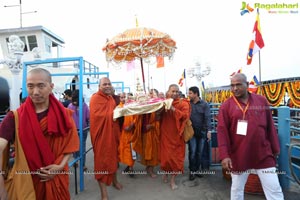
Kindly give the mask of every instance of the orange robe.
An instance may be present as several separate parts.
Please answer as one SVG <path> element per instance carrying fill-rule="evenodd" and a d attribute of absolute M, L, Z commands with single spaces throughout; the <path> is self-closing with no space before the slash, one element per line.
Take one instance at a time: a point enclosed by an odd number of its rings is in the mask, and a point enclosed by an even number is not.
<path fill-rule="evenodd" d="M 134 131 L 131 139 L 132 145 L 133 150 L 135 151 L 140 155 L 141 155 L 143 150 L 142 137 L 142 130 L 141 132 L 142 126 L 142 115 L 136 115 L 135 118 L 136 116 L 135 123 L 135 129 Z"/>
<path fill-rule="evenodd" d="M 186 122 L 190 118 L 191 108 L 189 101 L 184 99 L 176 99 L 171 103 L 175 107 L 175 111 L 169 110 L 162 112 L 161 129 L 161 139 L 160 143 L 161 151 L 161 169 L 167 173 L 176 174 L 183 173 L 185 154 L 185 143 L 182 136 Z"/>
<path fill-rule="evenodd" d="M 95 179 L 109 185 L 112 183 L 114 175 L 116 172 L 119 159 L 118 158 L 118 146 L 120 134 L 120 128 L 118 120 L 113 121 L 113 111 L 116 106 L 116 104 L 112 96 L 108 96 L 101 91 L 99 91 L 92 95 L 90 102 L 90 131 L 91 141 L 93 146 L 94 156 L 94 167 Z"/>
<path fill-rule="evenodd" d="M 145 165 L 146 166 L 155 166 L 159 164 L 160 144 L 160 122 L 155 119 L 156 115 L 154 111 L 153 113 L 143 115 L 144 119 L 143 124 L 144 122 L 144 128 L 145 132 L 142 132 L 142 148 L 143 146 L 141 157 L 141 164 Z M 152 127 L 147 131 L 145 128 L 146 125 L 151 125 Z"/>
<path fill-rule="evenodd" d="M 36 199 L 53 200 L 66 200 L 70 199 L 69 188 L 69 173 L 67 162 L 63 169 L 63 173 L 57 173 L 51 181 L 41 182 L 39 177 L 34 173 L 41 168 L 53 164 L 60 164 L 65 154 L 69 154 L 79 150 L 79 140 L 76 127 L 72 117 L 72 111 L 65 108 L 63 106 L 53 95 L 49 95 L 49 108 L 46 116 L 39 121 L 35 112 L 33 104 L 30 98 L 26 99 L 25 103 L 20 106 L 15 113 L 15 122 L 16 139 L 15 143 L 17 147 L 15 164 L 18 171 L 23 171 L 31 175 L 32 181 L 27 180 L 21 182 L 28 185 L 25 188 L 29 190 L 32 188 L 29 184 L 32 183 L 35 193 Z M 11 177 L 13 182 L 17 175 L 15 177 Z M 22 167 L 20 164 L 22 161 Z M 15 193 L 18 193 L 17 189 Z"/>
<path fill-rule="evenodd" d="M 37 195 L 37 199 L 58 200 L 63 200 L 70 199 L 69 188 L 69 176 L 68 172 L 69 172 L 68 164 L 67 163 L 63 169 L 64 173 L 58 174 L 51 181 L 41 182 L 37 176 L 33 176 L 33 181 Z M 54 164 L 60 164 L 65 154 L 73 153 L 79 150 L 79 139 L 76 126 L 74 121 L 73 128 L 70 134 L 65 137 L 54 137 L 48 134 L 45 134 L 45 137 L 50 146 L 55 158 Z M 73 122 L 72 114 L 72 110 L 67 110 L 68 115 Z M 42 127 L 44 133 L 47 131 L 46 124 L 49 123 L 44 121 L 44 127 Z M 44 190 L 44 194 L 40 191 Z"/>
<path fill-rule="evenodd" d="M 13 165 L 12 169 L 9 169 L 8 160 L 9 162 L 9 156 L 10 144 L 9 142 L 7 146 L 3 153 L 3 155 L 2 170 L 6 172 L 7 173 L 7 177 L 5 179 L 5 187 L 8 194 L 8 199 L 14 200 L 17 199 L 30 199 L 35 200 L 36 196 L 34 187 L 31 174 L 29 173 L 20 174 L 22 173 L 17 173 L 15 172 L 25 171 L 29 172 L 30 170 L 28 166 L 26 158 L 21 144 L 19 138 L 18 124 L 19 120 L 17 114 L 15 114 L 15 122 L 16 128 L 15 135 L 15 139 L 14 143 L 15 151 L 14 165 Z M 26 187 L 23 186 L 26 185 Z"/>
<path fill-rule="evenodd" d="M 131 116 L 125 116 L 121 135 L 120 139 L 119 150 L 119 154 L 120 162 L 124 164 L 132 167 L 134 165 L 134 161 L 132 157 L 132 149 L 133 151 L 132 144 L 132 138 L 134 134 L 138 129 L 138 128 L 134 126 L 132 130 L 128 131 L 125 130 L 125 128 L 133 124 L 136 124 L 136 120 L 138 119 L 138 116 L 134 115 L 129 115 Z"/>

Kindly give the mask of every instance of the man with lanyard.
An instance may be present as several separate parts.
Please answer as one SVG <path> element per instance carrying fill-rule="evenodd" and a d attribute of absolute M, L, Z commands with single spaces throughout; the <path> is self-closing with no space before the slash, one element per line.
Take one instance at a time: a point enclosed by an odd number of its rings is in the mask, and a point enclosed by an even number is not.
<path fill-rule="evenodd" d="M 247 90 L 249 84 L 244 74 L 238 73 L 231 78 L 231 89 L 233 96 L 224 102 L 219 109 L 217 131 L 219 151 L 222 162 L 222 167 L 226 170 L 231 171 L 232 182 L 231 189 L 231 200 L 244 200 L 244 188 L 250 172 L 254 171 L 259 176 L 266 198 L 280 200 L 284 199 L 283 195 L 276 172 L 276 157 L 280 151 L 278 136 L 274 124 L 268 102 L 263 96 L 249 93 Z"/>

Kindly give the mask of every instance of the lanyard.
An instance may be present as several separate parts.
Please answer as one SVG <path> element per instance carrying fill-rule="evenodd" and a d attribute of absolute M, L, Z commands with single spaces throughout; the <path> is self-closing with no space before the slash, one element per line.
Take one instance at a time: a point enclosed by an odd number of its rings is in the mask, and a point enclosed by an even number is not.
<path fill-rule="evenodd" d="M 245 119 L 245 115 L 249 107 L 249 99 L 246 106 L 244 110 L 238 101 L 234 95 L 233 97 L 234 99 L 236 104 L 237 104 L 241 111 L 242 111 L 243 115 L 243 121 Z"/>

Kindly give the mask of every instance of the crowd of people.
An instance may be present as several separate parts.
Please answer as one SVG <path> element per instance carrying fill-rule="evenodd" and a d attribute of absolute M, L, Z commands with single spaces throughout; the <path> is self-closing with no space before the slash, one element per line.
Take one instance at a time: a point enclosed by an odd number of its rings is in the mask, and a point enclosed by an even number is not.
<path fill-rule="evenodd" d="M 111 185 L 120 191 L 124 187 L 118 180 L 118 169 L 121 163 L 126 166 L 122 171 L 131 177 L 135 176 L 134 165 L 138 160 L 145 168 L 145 172 L 153 179 L 162 174 L 162 183 L 169 183 L 172 191 L 178 188 L 176 180 L 177 175 L 184 174 L 184 165 L 186 146 L 188 146 L 189 181 L 194 181 L 196 177 L 203 178 L 202 170 L 208 170 L 209 162 L 205 157 L 208 153 L 205 146 L 209 146 L 212 131 L 209 104 L 200 97 L 199 87 L 194 86 L 189 88 L 187 97 L 183 96 L 177 84 L 171 84 L 165 93 L 152 89 L 148 92 L 149 98 L 172 99 L 172 104 L 168 110 L 164 107 L 151 113 L 137 114 L 113 118 L 114 110 L 118 107 L 123 108 L 128 101 L 132 101 L 133 96 L 125 93 L 116 94 L 109 78 L 104 77 L 99 80 L 98 91 L 92 95 L 88 106 L 84 101 L 79 99 L 79 90 L 65 90 L 65 102 L 59 102 L 52 94 L 53 85 L 50 74 L 46 69 L 36 68 L 28 72 L 27 81 L 28 99 L 15 111 L 9 112 L 0 125 L 0 191 L 0 200 L 15 199 L 70 199 L 69 189 L 68 162 L 72 154 L 75 160 L 79 155 L 79 105 L 82 104 L 82 129 L 89 127 L 89 131 L 83 131 L 82 144 L 84 154 L 83 161 L 85 167 L 86 140 L 89 132 L 94 155 L 94 176 L 99 186 L 102 200 L 109 198 L 107 187 Z M 218 141 L 223 168 L 231 172 L 232 179 L 231 194 L 231 199 L 243 199 L 244 187 L 250 170 L 256 171 L 260 178 L 267 199 L 284 199 L 276 172 L 276 157 L 280 152 L 278 139 L 267 101 L 264 97 L 247 92 L 248 83 L 245 74 L 236 74 L 231 79 L 231 88 L 233 95 L 220 108 L 220 112 L 218 116 Z M 193 137 L 186 143 L 183 138 L 184 130 L 186 123 L 190 118 L 194 132 Z M 13 166 L 9 166 L 7 161 L 9 145 L 15 145 L 16 156 Z M 20 171 L 25 173 L 15 173 Z"/>

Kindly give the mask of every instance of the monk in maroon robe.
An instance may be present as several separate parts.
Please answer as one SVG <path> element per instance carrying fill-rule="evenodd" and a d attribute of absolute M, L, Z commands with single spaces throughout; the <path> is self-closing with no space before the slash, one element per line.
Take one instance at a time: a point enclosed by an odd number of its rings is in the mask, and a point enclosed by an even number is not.
<path fill-rule="evenodd" d="M 67 163 L 73 152 L 78 151 L 79 147 L 79 140 L 76 127 L 72 117 L 71 111 L 65 108 L 52 94 L 52 90 L 54 85 L 51 80 L 51 75 L 47 70 L 40 68 L 35 68 L 28 73 L 27 80 L 27 89 L 29 97 L 14 113 L 9 112 L 1 124 L 0 129 L 0 160 L 3 164 L 0 170 L 9 170 L 8 174 L 5 180 L 0 175 L 0 199 L 5 199 L 6 195 L 11 199 L 28 199 L 63 200 L 70 199 L 69 188 L 69 172 Z M 10 143 L 14 143 L 16 153 L 13 168 L 9 169 L 5 160 L 7 155 L 3 149 Z M 4 191 L 4 184 L 6 189 Z"/>

